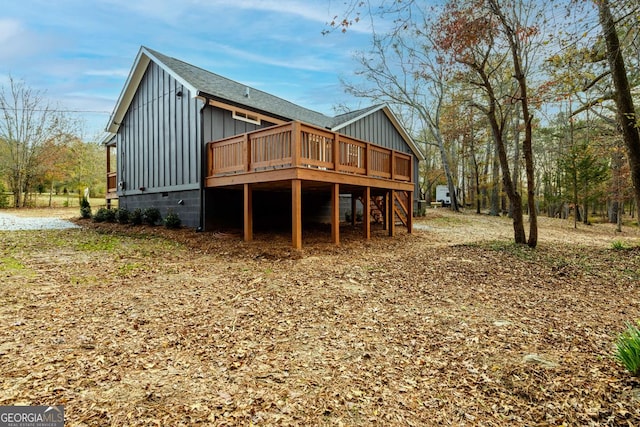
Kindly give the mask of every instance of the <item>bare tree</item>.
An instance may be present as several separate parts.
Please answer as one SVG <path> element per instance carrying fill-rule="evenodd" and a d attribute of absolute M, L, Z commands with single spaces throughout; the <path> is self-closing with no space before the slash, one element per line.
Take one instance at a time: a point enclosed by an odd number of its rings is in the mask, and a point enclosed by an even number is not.
<path fill-rule="evenodd" d="M 38 158 L 46 143 L 68 133 L 63 131 L 69 127 L 64 115 L 58 110 L 54 109 L 45 99 L 43 93 L 27 87 L 24 82 L 9 78 L 9 88 L 0 87 L 0 141 L 2 156 L 0 160 L 0 170 L 7 175 L 10 189 L 13 193 L 14 207 L 24 207 L 27 202 L 27 197 L 34 179 L 38 173 L 39 163 Z"/>
<path fill-rule="evenodd" d="M 368 53 L 360 53 L 357 58 L 360 65 L 359 75 L 365 78 L 369 84 L 362 86 L 343 80 L 343 84 L 349 92 L 359 97 L 364 97 L 390 103 L 400 109 L 402 117 L 407 127 L 416 130 L 425 129 L 432 143 L 438 148 L 451 198 L 451 209 L 457 211 L 459 207 L 458 192 L 444 138 L 440 128 L 442 106 L 446 93 L 447 77 L 445 67 L 437 61 L 438 55 L 435 45 L 430 42 L 428 34 L 425 30 L 426 24 L 419 22 L 406 22 L 383 36 L 374 33 L 372 47 Z M 426 145 L 428 141 L 419 141 Z"/>
<path fill-rule="evenodd" d="M 536 247 L 538 238 L 535 196 L 535 179 L 532 143 L 532 118 L 527 78 L 529 72 L 528 57 L 538 28 L 534 25 L 528 25 L 527 21 L 533 18 L 534 6 L 521 0 L 516 2 L 504 2 L 496 0 L 468 0 L 464 2 L 448 1 L 439 18 L 437 37 L 438 44 L 449 53 L 455 62 L 462 65 L 474 75 L 470 80 L 483 94 L 486 102 L 473 104 L 486 115 L 490 123 L 502 172 L 503 187 L 509 199 L 514 228 L 514 242 Z M 516 175 L 511 176 L 511 168 L 506 147 L 506 124 L 513 114 L 516 105 L 520 106 L 525 131 L 523 150 L 527 180 L 527 200 L 529 211 L 529 240 L 525 235 L 523 218 L 522 197 L 517 187 Z M 515 84 L 510 85 L 503 79 L 507 73 L 511 74 Z M 509 92 L 505 93 L 500 87 L 504 85 Z"/>
<path fill-rule="evenodd" d="M 511 52 L 514 76 L 518 84 L 519 94 L 518 99 L 525 125 L 525 135 L 523 143 L 523 148 L 527 181 L 527 199 L 529 215 L 529 237 L 527 243 L 529 247 L 536 247 L 538 238 L 537 217 L 535 198 L 535 180 L 532 143 L 533 143 L 532 124 L 533 116 L 529 108 L 530 101 L 528 93 L 527 71 L 527 44 L 530 44 L 531 36 L 536 34 L 539 30 L 534 26 L 528 26 L 526 22 L 528 8 L 520 2 L 507 2 L 506 6 L 497 0 L 488 0 L 488 6 L 492 13 L 498 17 L 504 35 L 508 42 Z M 513 184 L 517 188 L 517 182 Z M 516 157 L 516 165 L 518 160 Z"/>
<path fill-rule="evenodd" d="M 599 19 L 606 45 L 607 57 L 615 90 L 614 100 L 616 104 L 618 121 L 626 145 L 631 176 L 634 189 L 634 194 L 637 206 L 640 206 L 640 133 L 638 127 L 638 118 L 636 113 L 620 42 L 616 29 L 616 22 L 612 16 L 609 0 L 599 0 L 595 2 L 598 8 Z"/>

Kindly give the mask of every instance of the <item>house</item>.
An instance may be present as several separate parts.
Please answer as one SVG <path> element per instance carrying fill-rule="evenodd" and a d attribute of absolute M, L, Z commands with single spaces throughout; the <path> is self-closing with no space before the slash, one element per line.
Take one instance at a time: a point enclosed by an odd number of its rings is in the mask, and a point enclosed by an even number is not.
<path fill-rule="evenodd" d="M 424 157 L 387 105 L 378 105 L 334 117 L 327 116 L 141 46 L 107 126 L 107 205 L 116 198 L 120 207 L 129 209 L 155 207 L 164 215 L 169 211 L 177 213 L 185 226 L 208 230 L 230 225 L 242 227 L 246 241 L 252 239 L 254 227 L 284 226 L 291 229 L 293 247 L 300 248 L 302 244 L 302 226 L 314 218 L 323 217 L 332 224 L 332 241 L 339 244 L 340 199 L 346 197 L 353 213 L 362 205 L 363 233 L 369 239 L 371 211 L 383 217 L 385 228 L 393 235 L 396 225 L 402 223 L 411 232 L 413 206 L 418 190 L 418 162 Z"/>

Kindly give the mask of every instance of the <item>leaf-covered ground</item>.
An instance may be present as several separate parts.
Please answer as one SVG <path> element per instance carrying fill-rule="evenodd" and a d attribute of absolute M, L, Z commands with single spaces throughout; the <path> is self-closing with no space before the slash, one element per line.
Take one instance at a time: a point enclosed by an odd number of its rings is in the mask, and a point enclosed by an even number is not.
<path fill-rule="evenodd" d="M 243 243 L 238 235 L 86 223 L 77 230 L 0 232 L 0 405 L 64 405 L 68 426 L 293 425 L 540 425 L 640 425 L 640 384 L 613 357 L 615 339 L 626 323 L 640 318 L 640 234 L 629 226 L 619 235 L 608 225 L 581 226 L 576 230 L 566 221 L 541 218 L 539 249 L 512 246 L 510 220 L 430 209 L 411 236 L 401 231 L 394 239 L 377 230 L 370 241 L 363 241 L 357 231 L 344 228 L 341 247 L 331 246 L 329 233 L 319 229 L 305 234 L 303 251 L 290 250 L 288 235 L 257 234 L 255 242 Z"/>

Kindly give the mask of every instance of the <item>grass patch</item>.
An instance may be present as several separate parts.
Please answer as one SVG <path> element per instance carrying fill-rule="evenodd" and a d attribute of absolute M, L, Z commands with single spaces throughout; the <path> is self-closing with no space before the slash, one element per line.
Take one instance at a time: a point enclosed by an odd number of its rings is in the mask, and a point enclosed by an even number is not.
<path fill-rule="evenodd" d="M 127 277 L 139 270 L 143 268 L 142 264 L 135 262 L 131 263 L 127 263 L 123 265 L 121 265 L 118 269 L 118 275 L 121 277 Z"/>
<path fill-rule="evenodd" d="M 25 265 L 15 258 L 9 256 L 7 257 L 0 258 L 0 271 L 18 271 L 26 269 Z"/>
<path fill-rule="evenodd" d="M 81 251 L 88 251 L 92 252 L 97 251 L 113 252 L 122 245 L 122 240 L 119 238 L 111 235 L 89 234 L 85 236 L 85 240 L 77 242 L 76 248 Z"/>
<path fill-rule="evenodd" d="M 98 277 L 94 275 L 74 275 L 70 277 L 69 281 L 71 284 L 78 285 L 94 285 L 98 283 Z"/>

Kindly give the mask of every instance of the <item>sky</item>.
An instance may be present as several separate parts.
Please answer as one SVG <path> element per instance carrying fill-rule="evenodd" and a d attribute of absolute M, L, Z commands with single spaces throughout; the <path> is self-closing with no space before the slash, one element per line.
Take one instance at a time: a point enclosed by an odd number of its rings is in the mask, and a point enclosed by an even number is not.
<path fill-rule="evenodd" d="M 353 79 L 357 65 L 353 57 L 354 52 L 366 50 L 371 38 L 366 26 L 361 24 L 346 33 L 334 31 L 327 35 L 322 34 L 333 17 L 341 14 L 344 0 L 23 0 L 9 0 L 4 2 L 0 14 L 0 86 L 8 87 L 9 77 L 24 82 L 27 87 L 39 91 L 54 105 L 83 123 L 81 138 L 89 141 L 102 139 L 110 115 L 123 88 L 141 45 L 327 115 L 335 115 L 334 107 L 343 106 L 353 109 L 368 106 L 370 102 L 346 94 L 339 78 Z"/>

